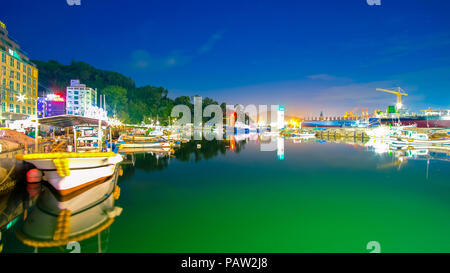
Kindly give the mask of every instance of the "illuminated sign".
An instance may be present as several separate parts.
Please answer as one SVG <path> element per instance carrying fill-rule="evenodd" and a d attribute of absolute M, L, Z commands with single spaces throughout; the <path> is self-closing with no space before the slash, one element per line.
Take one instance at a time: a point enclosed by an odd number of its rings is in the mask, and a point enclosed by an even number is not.
<path fill-rule="evenodd" d="M 65 101 L 63 97 L 59 94 L 48 94 L 46 99 L 50 101 L 57 102 L 63 102 Z"/>
<path fill-rule="evenodd" d="M 6 25 L 2 22 L 0 20 L 0 27 L 3 27 L 1 28 L 6 29 Z"/>

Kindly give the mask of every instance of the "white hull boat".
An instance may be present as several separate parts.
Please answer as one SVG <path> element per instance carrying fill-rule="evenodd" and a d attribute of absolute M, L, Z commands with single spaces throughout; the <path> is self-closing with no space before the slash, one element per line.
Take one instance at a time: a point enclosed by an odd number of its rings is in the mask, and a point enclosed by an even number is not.
<path fill-rule="evenodd" d="M 47 181 L 52 186 L 63 195 L 71 193 L 104 178 L 111 176 L 114 172 L 116 165 L 123 160 L 121 154 L 98 152 L 85 152 L 83 153 L 60 153 L 38 154 L 16 155 L 16 158 L 30 163 L 43 172 L 43 180 Z"/>

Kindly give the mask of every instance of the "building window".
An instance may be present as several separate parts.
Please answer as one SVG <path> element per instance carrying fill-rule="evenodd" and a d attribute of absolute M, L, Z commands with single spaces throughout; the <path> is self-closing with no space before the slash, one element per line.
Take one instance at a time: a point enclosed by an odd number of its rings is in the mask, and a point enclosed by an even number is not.
<path fill-rule="evenodd" d="M 36 79 L 33 79 L 33 86 L 36 86 Z"/>
<path fill-rule="evenodd" d="M 16 74 L 16 80 L 20 81 L 20 74 L 18 71 Z"/>
<path fill-rule="evenodd" d="M 6 100 L 6 91 L 3 91 L 1 96 L 2 100 Z"/>
<path fill-rule="evenodd" d="M 10 78 L 14 78 L 14 71 L 12 70 L 10 70 Z"/>
<path fill-rule="evenodd" d="M 3 51 L 2 53 L 2 62 L 5 63 L 6 63 L 6 55 Z"/>
<path fill-rule="evenodd" d="M 31 109 L 32 108 L 28 107 L 28 114 L 31 115 Z"/>
<path fill-rule="evenodd" d="M 2 73 L 5 77 L 6 75 L 6 67 L 4 66 L 2 66 Z"/>
<path fill-rule="evenodd" d="M 14 83 L 11 79 L 10 81 L 10 88 L 9 86 L 10 90 L 10 91 L 14 91 Z"/>
<path fill-rule="evenodd" d="M 31 76 L 31 69 L 32 68 L 28 67 L 27 66 L 28 76 Z"/>
<path fill-rule="evenodd" d="M 33 93 L 36 98 L 37 96 L 36 88 L 33 88 Z"/>
<path fill-rule="evenodd" d="M 25 74 L 26 72 L 26 64 L 24 63 L 22 67 L 24 69 L 22 69 Z"/>
<path fill-rule="evenodd" d="M 24 84 L 25 83 L 27 82 L 27 78 L 26 74 L 23 74 L 22 80 Z"/>
<path fill-rule="evenodd" d="M 25 114 L 26 114 L 26 107 L 24 106 L 22 106 L 22 113 Z"/>
<path fill-rule="evenodd" d="M 29 77 L 28 76 L 27 81 L 28 85 L 31 85 L 31 78 Z"/>
<path fill-rule="evenodd" d="M 14 110 L 14 105 L 12 104 L 10 104 L 9 109 L 10 112 L 13 112 Z"/>
<path fill-rule="evenodd" d="M 19 93 L 20 91 L 20 84 L 18 83 L 16 83 L 16 89 Z"/>
<path fill-rule="evenodd" d="M 4 78 L 3 77 L 2 82 L 3 87 L 6 87 L 6 79 Z"/>
<path fill-rule="evenodd" d="M 22 86 L 23 93 L 26 93 L 27 90 L 25 85 Z"/>
<path fill-rule="evenodd" d="M 4 101 L 2 104 L 2 112 L 5 112 L 6 110 L 6 104 Z"/>
<path fill-rule="evenodd" d="M 20 63 L 18 60 L 16 63 L 16 67 L 19 71 L 20 69 Z"/>
<path fill-rule="evenodd" d="M 16 113 L 20 113 L 20 105 L 17 104 L 16 107 Z"/>
<path fill-rule="evenodd" d="M 14 58 L 12 57 L 10 57 L 10 66 L 14 67 Z"/>
<path fill-rule="evenodd" d="M 36 108 L 33 108 L 33 115 L 37 114 L 36 113 Z"/>

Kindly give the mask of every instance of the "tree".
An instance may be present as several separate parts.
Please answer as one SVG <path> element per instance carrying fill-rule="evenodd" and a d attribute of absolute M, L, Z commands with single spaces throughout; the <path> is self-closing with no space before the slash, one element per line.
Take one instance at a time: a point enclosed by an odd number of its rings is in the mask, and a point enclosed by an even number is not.
<path fill-rule="evenodd" d="M 127 95 L 127 91 L 125 88 L 118 86 L 111 85 L 101 90 L 101 94 L 105 95 L 107 110 L 114 115 L 118 116 L 119 112 L 123 112 L 126 108 L 126 105 L 128 101 Z"/>

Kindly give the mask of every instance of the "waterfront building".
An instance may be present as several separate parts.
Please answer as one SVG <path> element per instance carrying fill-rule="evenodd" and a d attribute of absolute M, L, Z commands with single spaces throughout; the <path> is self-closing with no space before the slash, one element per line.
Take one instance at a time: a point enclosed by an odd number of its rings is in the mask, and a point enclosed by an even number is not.
<path fill-rule="evenodd" d="M 78 115 L 85 116 L 88 114 L 90 108 L 94 107 L 97 103 L 97 90 L 86 86 L 85 84 L 81 84 L 79 80 L 74 79 L 70 81 L 70 85 L 66 89 L 66 114 Z"/>
<path fill-rule="evenodd" d="M 55 116 L 59 115 L 63 115 L 66 113 L 65 100 L 64 95 L 60 93 L 56 93 L 54 94 L 49 94 L 44 97 L 38 97 L 38 116 L 39 118 Z"/>
<path fill-rule="evenodd" d="M 8 124 L 15 120 L 22 120 L 37 114 L 37 99 L 38 77 L 38 70 L 34 64 L 30 62 L 28 55 L 21 49 L 16 40 L 10 37 L 5 24 L 0 21 L 0 97 L 1 101 L 0 112 L 0 120 L 2 124 Z"/>

